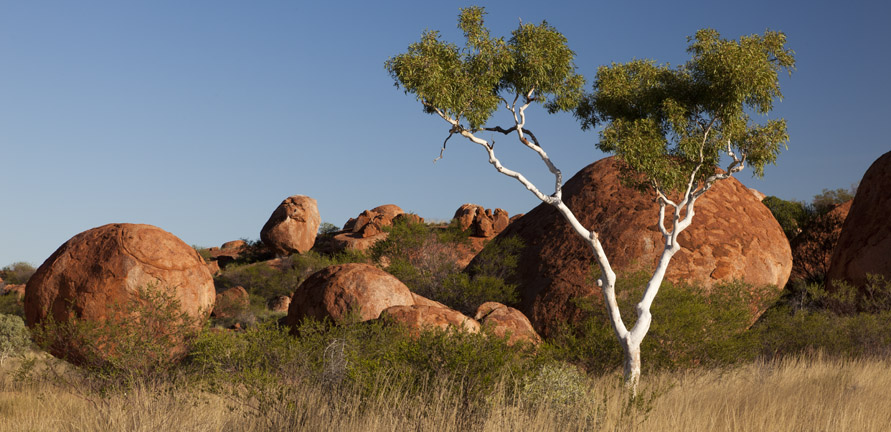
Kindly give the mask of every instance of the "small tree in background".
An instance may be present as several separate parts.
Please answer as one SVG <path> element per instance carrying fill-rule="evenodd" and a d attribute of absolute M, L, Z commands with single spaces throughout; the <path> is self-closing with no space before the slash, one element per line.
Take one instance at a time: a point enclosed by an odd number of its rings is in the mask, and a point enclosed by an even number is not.
<path fill-rule="evenodd" d="M 670 259 L 680 250 L 678 235 L 692 223 L 695 201 L 716 182 L 729 177 L 749 164 L 760 177 L 766 164 L 773 163 L 787 139 L 785 120 L 771 120 L 762 125 L 753 122 L 748 113 L 767 114 L 780 94 L 778 70 L 794 68 L 793 51 L 785 49 L 785 35 L 775 32 L 743 37 L 736 41 L 722 39 L 715 30 L 701 30 L 688 40 L 692 59 L 676 68 L 644 60 L 601 67 L 597 72 L 593 93 L 583 94 L 584 78 L 575 72 L 574 55 L 562 34 L 548 24 L 520 24 L 508 41 L 492 37 L 483 24 L 484 8 L 472 7 L 461 10 L 458 24 L 467 39 L 464 48 L 440 40 L 437 31 L 426 31 L 419 42 L 410 45 L 407 52 L 389 59 L 385 65 L 396 84 L 417 97 L 426 113 L 437 115 L 450 125 L 447 140 L 456 134 L 484 148 L 495 170 L 516 180 L 543 202 L 555 207 L 592 250 L 601 272 L 597 283 L 601 288 L 612 327 L 625 352 L 625 380 L 634 393 L 640 376 L 640 345 L 651 324 L 650 308 L 663 279 Z M 642 190 L 650 190 L 659 205 L 658 224 L 665 240 L 664 249 L 636 310 L 638 318 L 630 331 L 622 321 L 615 294 L 616 277 L 595 230 L 584 227 L 562 200 L 563 175 L 543 149 L 535 135 L 526 127 L 526 109 L 539 102 L 551 113 L 573 111 L 585 129 L 603 125 L 598 149 L 616 155 L 623 166 L 624 180 Z M 520 173 L 505 167 L 495 155 L 494 144 L 476 135 L 480 130 L 515 135 L 519 143 L 537 154 L 555 177 L 554 193 L 546 194 Z M 485 124 L 500 105 L 512 115 L 513 123 L 507 128 Z M 715 170 L 723 154 L 731 160 L 725 171 Z M 666 224 L 666 208 L 671 212 Z"/>

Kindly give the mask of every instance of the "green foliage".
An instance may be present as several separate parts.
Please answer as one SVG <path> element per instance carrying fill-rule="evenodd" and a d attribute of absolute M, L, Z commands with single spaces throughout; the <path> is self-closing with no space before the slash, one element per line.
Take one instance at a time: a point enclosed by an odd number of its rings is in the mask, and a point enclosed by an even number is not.
<path fill-rule="evenodd" d="M 806 204 L 798 201 L 787 201 L 774 196 L 767 196 L 761 201 L 771 212 L 782 228 L 787 238 L 791 240 L 801 232 L 802 228 L 808 224 L 813 217 L 813 213 Z"/>
<path fill-rule="evenodd" d="M 752 338 L 758 340 L 762 355 L 768 358 L 818 351 L 828 355 L 852 357 L 869 356 L 886 356 L 891 354 L 891 282 L 880 275 L 868 275 L 866 285 L 859 290 L 844 282 L 833 282 L 833 291 L 825 290 L 823 283 L 808 283 L 801 281 L 790 283 L 780 301 L 765 313 L 752 328 Z"/>
<path fill-rule="evenodd" d="M 574 405 L 579 401 L 590 396 L 588 392 L 588 378 L 583 371 L 574 366 L 560 362 L 551 362 L 543 364 L 536 373 L 527 377 L 522 388 L 522 395 L 527 402 L 538 405 L 545 405 L 557 410 L 565 409 Z"/>
<path fill-rule="evenodd" d="M 7 284 L 26 284 L 30 278 L 37 270 L 30 264 L 25 262 L 15 262 L 0 269 L 0 279 Z"/>
<path fill-rule="evenodd" d="M 202 258 L 203 259 L 205 263 L 207 263 L 211 261 L 212 257 L 211 251 L 207 248 L 195 245 L 192 245 L 193 249 L 195 249 Z"/>
<path fill-rule="evenodd" d="M 74 316 L 63 322 L 56 322 L 51 317 L 31 329 L 34 339 L 40 347 L 59 357 L 79 365 L 92 375 L 100 386 L 115 386 L 142 380 L 155 379 L 169 372 L 184 355 L 204 324 L 182 310 L 181 305 L 172 290 L 151 285 L 138 289 L 124 304 L 108 304 L 105 319 L 101 321 L 84 320 Z"/>
<path fill-rule="evenodd" d="M 17 315 L 15 316 L 24 317 L 24 313 L 22 301 L 18 299 L 16 295 L 6 294 L 8 295 L 0 295 L 0 314 Z"/>
<path fill-rule="evenodd" d="M 519 97 L 526 101 L 544 103 L 549 111 L 571 110 L 582 96 L 583 77 L 575 73 L 574 54 L 568 47 L 565 37 L 545 22 L 538 25 L 522 24 L 513 32 L 509 41 L 505 42 L 503 38 L 493 38 L 484 24 L 485 9 L 480 7 L 461 9 L 458 26 L 463 30 L 466 40 L 464 48 L 440 40 L 438 32 L 428 31 L 422 35 L 421 41 L 410 45 L 407 52 L 391 58 L 384 64 L 396 85 L 415 95 L 427 113 L 439 112 L 460 122 L 466 121 L 468 130 L 480 129 L 504 100 Z"/>
<path fill-rule="evenodd" d="M 408 286 L 410 290 L 425 297 L 438 301 L 463 313 L 473 315 L 477 307 L 485 301 L 494 301 L 507 304 L 515 304 L 519 301 L 515 284 L 507 283 L 507 279 L 514 276 L 522 241 L 517 238 L 492 240 L 480 254 L 465 274 L 457 262 L 459 258 L 457 249 L 460 244 L 467 242 L 467 233 L 463 232 L 454 223 L 446 229 L 430 227 L 424 224 L 398 221 L 388 228 L 389 234 L 386 240 L 378 242 L 373 246 L 371 254 L 378 263 L 387 262 L 386 270 Z"/>
<path fill-rule="evenodd" d="M 322 222 L 319 227 L 318 234 L 321 236 L 330 236 L 334 233 L 340 230 L 341 228 L 329 222 Z"/>
<path fill-rule="evenodd" d="M 781 97 L 778 74 L 782 68 L 790 72 L 794 67 L 793 52 L 785 48 L 785 34 L 768 30 L 762 35 L 743 36 L 737 41 L 722 39 L 716 31 L 704 28 L 688 39 L 692 58 L 685 64 L 674 68 L 645 59 L 599 67 L 592 92 L 585 97 L 574 113 L 585 129 L 603 125 L 598 146 L 602 151 L 615 154 L 623 161 L 626 181 L 641 187 L 648 187 L 654 184 L 667 191 L 682 189 L 694 172 L 696 181 L 703 181 L 713 173 L 711 167 L 718 165 L 721 153 L 731 148 L 761 177 L 765 164 L 774 163 L 781 148 L 788 141 L 785 120 L 773 118 L 762 125 L 753 122 L 748 113 L 767 114 L 773 107 L 773 101 Z"/>
<path fill-rule="evenodd" d="M 8 358 L 17 355 L 26 349 L 30 344 L 30 335 L 21 317 L 13 315 L 0 314 L 0 366 Z"/>
<path fill-rule="evenodd" d="M 660 301 L 652 305 L 653 320 L 649 331 L 641 346 L 644 369 L 653 370 L 668 368 L 688 368 L 696 366 L 717 366 L 747 359 L 754 355 L 754 341 L 746 331 L 751 322 L 751 309 L 764 307 L 757 300 L 760 296 L 758 290 L 740 282 L 726 283 L 707 290 L 700 287 L 675 284 L 665 281 L 659 292 Z M 612 370 L 618 364 L 622 364 L 623 352 L 617 344 L 605 310 L 599 302 L 592 299 L 579 299 L 576 304 L 586 312 L 586 318 L 574 326 L 567 326 L 547 344 L 557 358 L 583 365 L 588 370 L 600 373 Z M 619 306 L 623 316 L 631 315 L 642 294 L 649 275 L 642 271 L 620 277 L 617 289 Z"/>
<path fill-rule="evenodd" d="M 824 214 L 836 206 L 853 199 L 856 192 L 857 186 L 855 185 L 848 189 L 840 188 L 832 190 L 827 189 L 823 189 L 821 193 L 814 196 L 812 203 L 813 208 L 817 214 Z"/>
<path fill-rule="evenodd" d="M 282 295 L 290 296 L 299 285 L 311 274 L 328 266 L 352 262 L 363 262 L 368 259 L 362 254 L 353 252 L 330 256 L 318 254 L 312 250 L 304 254 L 292 255 L 284 259 L 274 267 L 266 262 L 262 262 L 247 264 L 234 264 L 226 267 L 215 279 L 217 289 L 222 290 L 237 286 L 242 286 L 257 300 L 255 304 L 261 307 L 265 305 L 265 301 Z"/>
<path fill-rule="evenodd" d="M 510 347 L 505 339 L 483 334 L 469 334 L 458 331 L 430 331 L 412 335 L 402 327 L 385 322 L 350 323 L 334 326 L 329 322 L 321 322 L 309 319 L 303 322 L 290 334 L 288 329 L 269 323 L 240 332 L 205 331 L 196 342 L 190 355 L 188 367 L 201 378 L 207 389 L 229 395 L 240 404 L 247 404 L 261 416 L 271 409 L 300 410 L 281 401 L 296 400 L 292 395 L 303 390 L 308 383 L 322 384 L 333 398 L 342 393 L 356 391 L 366 396 L 384 394 L 401 397 L 422 394 L 444 377 L 459 383 L 461 397 L 468 403 L 478 404 L 497 389 L 494 384 L 507 377 L 522 379 L 537 369 L 536 355 L 526 347 Z"/>

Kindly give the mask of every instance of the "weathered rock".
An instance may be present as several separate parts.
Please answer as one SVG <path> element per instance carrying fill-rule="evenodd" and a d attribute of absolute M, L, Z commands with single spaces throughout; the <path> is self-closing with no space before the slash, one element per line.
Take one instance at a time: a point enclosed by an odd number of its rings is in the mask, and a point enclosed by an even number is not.
<path fill-rule="evenodd" d="M 476 334 L 480 329 L 480 325 L 477 321 L 449 308 L 417 304 L 411 305 L 392 306 L 382 311 L 381 318 L 395 321 L 409 328 L 415 333 L 428 329 L 436 328 L 446 330 L 453 328 Z"/>
<path fill-rule="evenodd" d="M 344 250 L 348 249 L 362 251 L 369 249 L 376 242 L 386 239 L 387 235 L 384 228 L 392 225 L 395 219 L 405 214 L 401 208 L 392 204 L 387 204 L 363 211 L 357 218 L 351 218 L 345 223 L 341 232 L 335 234 L 331 242 L 331 247 L 337 250 Z"/>
<path fill-rule="evenodd" d="M 287 296 L 279 296 L 274 298 L 267 303 L 268 308 L 272 311 L 278 313 L 287 313 L 291 302 L 291 297 Z"/>
<path fill-rule="evenodd" d="M 413 292 L 412 291 L 411 295 L 414 301 L 414 305 L 418 305 L 435 307 L 448 308 L 444 304 L 427 298 Z"/>
<path fill-rule="evenodd" d="M 209 271 L 212 275 L 216 275 L 220 273 L 221 271 L 220 265 L 218 261 L 217 260 L 213 260 L 208 262 L 207 261 L 206 265 Z"/>
<path fill-rule="evenodd" d="M 752 286 L 776 285 L 770 293 L 778 296 L 791 271 L 791 253 L 788 241 L 771 213 L 735 178 L 718 182 L 696 202 L 694 223 L 679 236 L 680 251 L 672 259 L 665 277 L 671 281 L 686 282 L 711 287 L 718 283 L 741 279 Z M 506 228 L 499 236 L 518 236 L 525 244 L 519 260 L 517 281 L 522 301 L 521 308 L 539 332 L 546 335 L 556 324 L 581 318 L 581 312 L 570 300 L 581 297 L 600 297 L 600 291 L 588 280 L 594 261 L 593 251 L 552 206 L 541 204 Z M 584 226 L 596 230 L 613 269 L 622 272 L 653 268 L 663 248 L 664 241 L 657 225 L 658 207 L 650 195 L 641 194 L 620 183 L 615 159 L 607 158 L 585 167 L 564 185 L 563 192 L 564 201 Z"/>
<path fill-rule="evenodd" d="M 72 318 L 87 322 L 103 323 L 111 319 L 119 321 L 125 318 L 119 314 L 134 313 L 125 309 L 147 289 L 169 294 L 179 302 L 181 310 L 196 320 L 198 326 L 207 318 L 213 307 L 215 296 L 213 280 L 203 260 L 195 250 L 175 236 L 154 226 L 137 224 L 109 224 L 86 231 L 73 237 L 57 249 L 37 270 L 27 284 L 24 301 L 26 321 L 32 327 L 43 323 L 50 318 L 57 322 L 65 322 Z M 82 348 L 75 344 L 61 344 L 50 347 L 52 354 L 77 362 L 84 358 Z M 184 345 L 171 347 L 171 357 L 183 354 Z"/>
<path fill-rule="evenodd" d="M 248 246 L 246 241 L 242 240 L 236 240 L 223 243 L 220 248 L 222 250 L 240 250 L 245 248 Z"/>
<path fill-rule="evenodd" d="M 763 201 L 766 196 L 766 195 L 757 190 L 751 188 L 747 188 L 759 202 Z"/>
<path fill-rule="evenodd" d="M 293 253 L 304 253 L 312 248 L 321 222 L 316 200 L 302 195 L 295 195 L 286 199 L 277 207 L 261 230 L 261 241 L 276 253 L 282 255 Z"/>
<path fill-rule="evenodd" d="M 403 305 L 413 305 L 414 301 L 408 288 L 393 276 L 371 265 L 365 264 L 344 264 L 325 268 L 311 275 L 294 291 L 288 313 L 288 323 L 295 327 L 305 316 L 321 320 L 327 318 L 337 323 L 343 322 L 352 313 L 356 313 L 359 320 L 364 321 L 378 318 L 381 312 L 390 306 Z"/>
<path fill-rule="evenodd" d="M 232 318 L 237 316 L 243 312 L 249 309 L 250 303 L 250 297 L 248 292 L 241 286 L 235 286 L 217 294 L 215 304 L 212 315 L 218 318 Z"/>
<path fill-rule="evenodd" d="M 795 280 L 802 279 L 810 281 L 822 281 L 828 273 L 832 255 L 839 238 L 845 220 L 851 208 L 852 201 L 848 201 L 835 207 L 827 213 L 818 217 L 806 226 L 791 242 L 793 265 L 791 279 Z"/>
<path fill-rule="evenodd" d="M 502 337 L 509 335 L 508 341 L 511 345 L 520 342 L 524 342 L 536 345 L 541 342 L 541 338 L 535 331 L 531 323 L 525 315 L 517 309 L 495 302 L 486 302 L 479 306 L 477 310 L 474 318 L 479 321 L 483 328 L 490 328 L 495 335 Z"/>
<path fill-rule="evenodd" d="M 481 206 L 472 204 L 464 204 L 455 211 L 453 218 L 462 230 L 470 230 L 471 236 L 487 238 L 493 237 L 499 233 L 509 225 L 510 219 L 507 212 L 502 209 L 495 209 L 494 212 L 490 209 L 486 209 Z"/>
<path fill-rule="evenodd" d="M 866 286 L 868 274 L 883 275 L 886 280 L 891 280 L 891 191 L 891 151 L 881 156 L 871 165 L 862 178 L 832 256 L 828 274 L 830 290 L 834 289 L 833 281 L 843 280 L 860 289 Z"/>

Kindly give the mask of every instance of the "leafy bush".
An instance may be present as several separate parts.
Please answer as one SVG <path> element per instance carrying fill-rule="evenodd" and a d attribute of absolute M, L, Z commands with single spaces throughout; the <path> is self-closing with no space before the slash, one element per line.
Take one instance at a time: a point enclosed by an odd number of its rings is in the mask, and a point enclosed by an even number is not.
<path fill-rule="evenodd" d="M 341 228 L 329 222 L 322 222 L 319 227 L 318 234 L 320 236 L 329 236 L 336 232 Z"/>
<path fill-rule="evenodd" d="M 30 264 L 25 262 L 15 262 L 0 269 L 0 277 L 3 281 L 3 283 L 10 284 L 26 284 L 30 278 L 37 270 Z"/>
<path fill-rule="evenodd" d="M 252 304 L 258 307 L 264 307 L 267 300 L 283 295 L 290 296 L 299 285 L 311 274 L 328 266 L 352 262 L 363 262 L 368 259 L 362 254 L 354 252 L 328 256 L 310 251 L 304 254 L 290 256 L 281 260 L 275 267 L 265 262 L 228 266 L 214 279 L 217 289 L 222 290 L 237 286 L 243 286 L 252 296 Z"/>
<path fill-rule="evenodd" d="M 136 380 L 153 379 L 163 376 L 184 356 L 203 325 L 190 315 L 182 311 L 180 303 L 171 290 L 150 285 L 137 290 L 124 304 L 109 304 L 104 321 L 87 321 L 74 316 L 63 322 L 57 322 L 50 318 L 32 329 L 34 339 L 40 347 L 59 357 L 79 365 L 92 375 L 100 385 L 118 385 Z"/>
<path fill-rule="evenodd" d="M 799 201 L 787 201 L 774 196 L 767 196 L 761 202 L 768 208 L 779 223 L 789 241 L 799 234 L 802 229 L 812 217 L 812 212 L 808 205 Z"/>
<path fill-rule="evenodd" d="M 755 342 L 746 330 L 751 323 L 752 309 L 763 310 L 763 305 L 756 300 L 761 298 L 758 291 L 740 281 L 718 285 L 709 290 L 698 287 L 664 281 L 651 310 L 653 318 L 649 331 L 642 344 L 642 367 L 649 370 L 721 365 L 747 359 L 755 355 Z M 587 316 L 577 324 L 565 326 L 548 344 L 548 349 L 553 351 L 555 357 L 584 366 L 587 370 L 599 373 L 610 371 L 623 364 L 623 352 L 615 337 L 605 309 L 599 300 L 581 299 L 575 301 Z M 645 285 L 650 275 L 645 270 L 618 278 L 617 299 L 623 317 L 633 316 L 636 304 L 642 296 Z"/>
<path fill-rule="evenodd" d="M 30 345 L 30 335 L 21 317 L 13 315 L 0 314 L 0 366 L 8 358 L 18 354 Z"/>
<path fill-rule="evenodd" d="M 407 285 L 413 292 L 440 302 L 463 313 L 472 315 L 480 304 L 487 301 L 495 301 L 507 304 L 515 304 L 519 301 L 515 285 L 506 282 L 506 278 L 514 276 L 520 251 L 523 246 L 521 239 L 515 238 L 491 241 L 464 274 L 458 262 L 458 245 L 467 242 L 467 235 L 454 223 L 445 229 L 432 228 L 423 224 L 398 221 L 389 230 L 390 234 L 386 240 L 378 243 L 372 248 L 372 257 L 378 262 L 387 262 L 386 270 Z"/>
<path fill-rule="evenodd" d="M 5 314 L 18 316 L 24 318 L 24 313 L 22 301 L 18 299 L 16 295 L 9 294 L 5 295 L 0 295 L 0 314 Z"/>
<path fill-rule="evenodd" d="M 588 377 L 576 367 L 565 363 L 557 362 L 543 364 L 534 375 L 527 376 L 522 387 L 522 396 L 528 403 L 546 405 L 556 410 L 564 409 L 574 405 L 588 396 Z"/>

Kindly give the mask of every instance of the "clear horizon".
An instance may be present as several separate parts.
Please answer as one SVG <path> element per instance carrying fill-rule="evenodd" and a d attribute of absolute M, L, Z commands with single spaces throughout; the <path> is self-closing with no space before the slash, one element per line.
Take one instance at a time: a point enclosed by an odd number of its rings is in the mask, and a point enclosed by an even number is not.
<path fill-rule="evenodd" d="M 0 5 L 0 147 L 3 151 L 4 216 L 0 220 L 0 267 L 22 260 L 38 266 L 66 240 L 86 229 L 117 222 L 153 224 L 176 235 L 189 244 L 208 247 L 241 238 L 254 239 L 276 206 L 289 195 L 303 194 L 317 199 L 322 220 L 339 226 L 364 210 L 390 203 L 428 219 L 447 220 L 465 202 L 522 214 L 540 203 L 517 182 L 494 172 L 481 148 L 452 138 L 442 160 L 432 164 L 449 130 L 442 120 L 422 113 L 418 102 L 394 87 L 383 63 L 418 40 L 425 29 L 438 30 L 445 39 L 462 44 L 456 21 L 460 7 L 478 4 L 487 8 L 486 23 L 494 35 L 507 37 L 518 22 L 547 22 L 566 35 L 589 91 L 597 66 L 641 57 L 678 65 L 688 59 L 686 38 L 702 27 L 716 28 L 726 39 L 771 30 L 783 31 L 796 55 L 797 71 L 780 79 L 784 96 L 770 116 L 787 119 L 790 146 L 759 180 L 747 168 L 736 177 L 745 185 L 780 198 L 807 201 L 824 189 L 848 188 L 859 180 L 872 162 L 891 148 L 879 125 L 891 116 L 891 86 L 888 82 L 891 4 L 880 2 L 752 2 L 724 4 L 713 2 L 485 2 L 419 3 L 415 2 L 341 3 L 203 1 L 126 4 L 108 1 L 50 2 L 6 2 Z M 527 123 L 567 178 L 605 155 L 596 150 L 597 132 L 583 132 L 571 114 L 548 115 L 540 108 L 530 110 Z M 546 189 L 554 182 L 542 162 L 504 138 L 500 160 Z M 502 112 L 490 124 L 508 125 Z"/>

